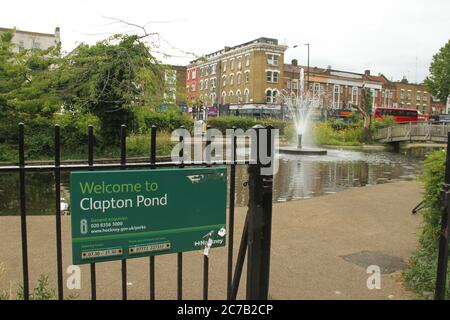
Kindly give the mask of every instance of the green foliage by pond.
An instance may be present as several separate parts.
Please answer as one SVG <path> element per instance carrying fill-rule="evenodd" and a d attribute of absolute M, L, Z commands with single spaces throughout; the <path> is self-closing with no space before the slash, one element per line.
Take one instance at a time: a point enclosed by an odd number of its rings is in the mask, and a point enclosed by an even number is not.
<path fill-rule="evenodd" d="M 280 130 L 280 135 L 285 135 L 285 129 L 289 126 L 289 122 L 284 121 L 280 119 L 272 118 L 259 118 L 257 119 L 249 117 L 239 116 L 220 116 L 222 117 L 208 119 L 208 123 L 211 127 L 219 130 L 223 133 L 225 133 L 226 129 L 230 129 L 234 127 L 241 129 L 245 131 L 251 128 L 256 125 L 268 126 L 270 125 L 275 128 Z"/>
<path fill-rule="evenodd" d="M 425 208 L 421 213 L 423 217 L 423 229 L 419 240 L 420 247 L 410 260 L 410 267 L 403 273 L 408 286 L 419 294 L 422 298 L 432 299 L 434 295 L 436 277 L 438 250 L 438 245 L 440 229 L 441 210 L 440 209 L 440 194 L 444 183 L 445 167 L 445 159 L 446 155 L 445 151 L 437 151 L 429 154 L 424 162 L 424 172 L 421 179 L 425 190 L 424 194 Z M 447 284 L 447 299 L 450 298 L 450 286 Z M 450 271 L 447 278 L 450 279 Z"/>

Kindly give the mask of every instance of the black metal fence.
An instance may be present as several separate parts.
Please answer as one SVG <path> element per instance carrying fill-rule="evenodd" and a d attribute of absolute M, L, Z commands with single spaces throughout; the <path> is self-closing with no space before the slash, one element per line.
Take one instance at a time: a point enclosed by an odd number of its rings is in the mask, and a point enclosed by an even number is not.
<path fill-rule="evenodd" d="M 255 127 L 257 143 L 257 148 L 252 151 L 252 158 L 256 161 L 238 161 L 236 156 L 237 148 L 237 137 L 235 133 L 236 129 L 230 139 L 232 153 L 231 159 L 218 162 L 213 162 L 208 151 L 211 146 L 211 137 L 207 131 L 206 138 L 206 158 L 201 161 L 184 161 L 184 151 L 185 137 L 180 136 L 179 162 L 156 162 L 156 151 L 157 128 L 153 125 L 150 136 L 150 152 L 149 163 L 127 163 L 126 144 L 126 126 L 122 125 L 120 131 L 120 163 L 94 163 L 94 126 L 88 126 L 88 153 L 86 163 L 78 164 L 65 164 L 61 162 L 60 126 L 56 125 L 54 129 L 54 165 L 27 165 L 25 161 L 25 126 L 22 122 L 19 126 L 19 162 L 17 166 L 6 166 L 0 167 L 0 172 L 19 172 L 19 193 L 22 249 L 23 295 L 26 300 L 30 299 L 29 278 L 27 227 L 27 213 L 25 187 L 25 176 L 27 172 L 54 172 L 54 177 L 56 213 L 55 217 L 57 269 L 57 295 L 61 301 L 64 297 L 62 251 L 61 210 L 60 206 L 61 192 L 61 171 L 67 172 L 80 170 L 131 169 L 147 169 L 156 170 L 163 167 L 180 167 L 230 165 L 228 224 L 227 290 L 226 299 L 235 300 L 237 296 L 245 258 L 248 250 L 247 263 L 247 277 L 246 298 L 264 300 L 268 299 L 268 290 L 270 266 L 270 254 L 272 211 L 273 172 L 269 175 L 260 175 L 263 167 L 271 168 L 272 163 L 263 165 L 260 160 L 260 143 L 262 143 L 262 131 L 266 131 L 263 136 L 267 138 L 267 155 L 273 160 L 274 154 L 274 144 L 272 132 L 273 128 Z M 249 175 L 249 208 L 247 213 L 234 271 L 233 264 L 235 215 L 236 165 L 248 165 Z M 156 295 L 155 262 L 156 257 L 152 255 L 149 259 L 149 299 L 154 300 Z M 179 300 L 183 299 L 183 253 L 177 253 L 177 296 Z M 209 256 L 203 256 L 203 299 L 208 300 L 209 276 Z M 121 275 L 122 299 L 127 300 L 127 260 L 121 260 Z M 96 263 L 91 263 L 90 268 L 91 299 L 97 299 Z"/>

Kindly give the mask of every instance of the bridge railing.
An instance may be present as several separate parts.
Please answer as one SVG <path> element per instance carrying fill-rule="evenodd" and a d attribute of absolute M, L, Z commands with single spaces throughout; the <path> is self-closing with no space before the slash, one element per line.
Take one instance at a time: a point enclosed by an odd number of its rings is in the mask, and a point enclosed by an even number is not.
<path fill-rule="evenodd" d="M 450 125 L 442 124 L 444 125 L 435 125 L 424 123 L 408 123 L 406 124 L 399 124 L 377 130 L 374 136 L 374 139 L 383 142 L 406 141 L 426 141 L 447 142 L 447 134 L 450 130 Z"/>

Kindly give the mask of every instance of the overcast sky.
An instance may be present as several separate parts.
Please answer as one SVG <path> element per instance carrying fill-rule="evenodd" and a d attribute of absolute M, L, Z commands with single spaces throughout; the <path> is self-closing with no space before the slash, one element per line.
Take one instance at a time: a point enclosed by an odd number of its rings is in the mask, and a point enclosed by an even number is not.
<path fill-rule="evenodd" d="M 396 81 L 406 75 L 411 82 L 421 82 L 427 75 L 432 56 L 450 39 L 450 0 L 327 0 L 311 1 L 289 0 L 228 0 L 224 1 L 206 0 L 165 0 L 161 1 L 137 0 L 78 0 L 16 0 L 1 2 L 0 27 L 16 27 L 23 30 L 52 33 L 57 25 L 61 28 L 63 48 L 69 52 L 80 42 L 93 43 L 114 33 L 131 32 L 142 34 L 141 30 L 113 21 L 105 17 L 119 18 L 142 26 L 151 21 L 146 27 L 148 32 L 157 32 L 161 35 L 159 51 L 175 56 L 167 62 L 186 65 L 194 58 L 187 51 L 199 55 L 216 51 L 226 46 L 233 46 L 262 36 L 276 38 L 291 47 L 286 52 L 286 61 L 296 58 L 306 65 L 307 48 L 301 45 L 309 42 L 311 46 L 311 66 L 325 67 L 329 65 L 336 69 L 358 72 L 370 69 L 373 74 L 382 73 Z M 298 43 L 298 48 L 291 48 Z"/>

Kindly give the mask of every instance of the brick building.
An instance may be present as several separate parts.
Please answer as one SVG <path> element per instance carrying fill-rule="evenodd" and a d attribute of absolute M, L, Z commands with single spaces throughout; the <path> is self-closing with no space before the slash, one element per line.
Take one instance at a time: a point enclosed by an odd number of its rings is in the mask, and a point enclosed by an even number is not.
<path fill-rule="evenodd" d="M 413 108 L 418 110 L 426 114 L 432 114 L 433 112 L 431 105 L 432 99 L 431 94 L 428 93 L 424 85 L 420 84 L 409 83 L 407 79 L 403 78 L 401 81 L 393 83 L 395 87 L 395 91 L 393 101 L 393 107 L 404 108 Z"/>
<path fill-rule="evenodd" d="M 186 96 L 189 103 L 194 104 L 198 104 L 199 89 L 198 72 L 198 68 L 197 66 L 187 67 L 186 78 Z"/>
<path fill-rule="evenodd" d="M 252 41 L 232 47 L 226 47 L 221 50 L 207 55 L 203 58 L 194 61 L 188 66 L 188 70 L 197 70 L 198 88 L 191 87 L 188 96 L 195 96 L 205 106 L 220 106 L 221 112 L 244 114 L 269 114 L 280 110 L 281 106 L 277 98 L 283 88 L 284 56 L 287 46 L 278 44 L 278 40 L 269 38 L 259 38 Z"/>
<path fill-rule="evenodd" d="M 299 65 L 297 60 L 293 60 L 291 64 L 285 64 L 284 71 L 285 76 L 283 80 L 285 94 L 293 95 L 297 95 L 300 85 L 300 73 L 302 68 L 304 71 L 304 76 L 305 86 L 313 96 L 318 98 L 320 102 L 320 107 L 335 110 L 345 110 L 360 104 L 363 88 L 371 91 L 373 100 L 373 107 L 388 105 L 392 100 L 392 86 L 386 78 L 382 75 L 375 76 L 371 75 L 369 69 L 364 74 L 337 70 L 330 67 L 326 68 L 311 67 L 308 72 L 308 67 Z M 307 81 L 309 75 L 309 85 Z"/>

